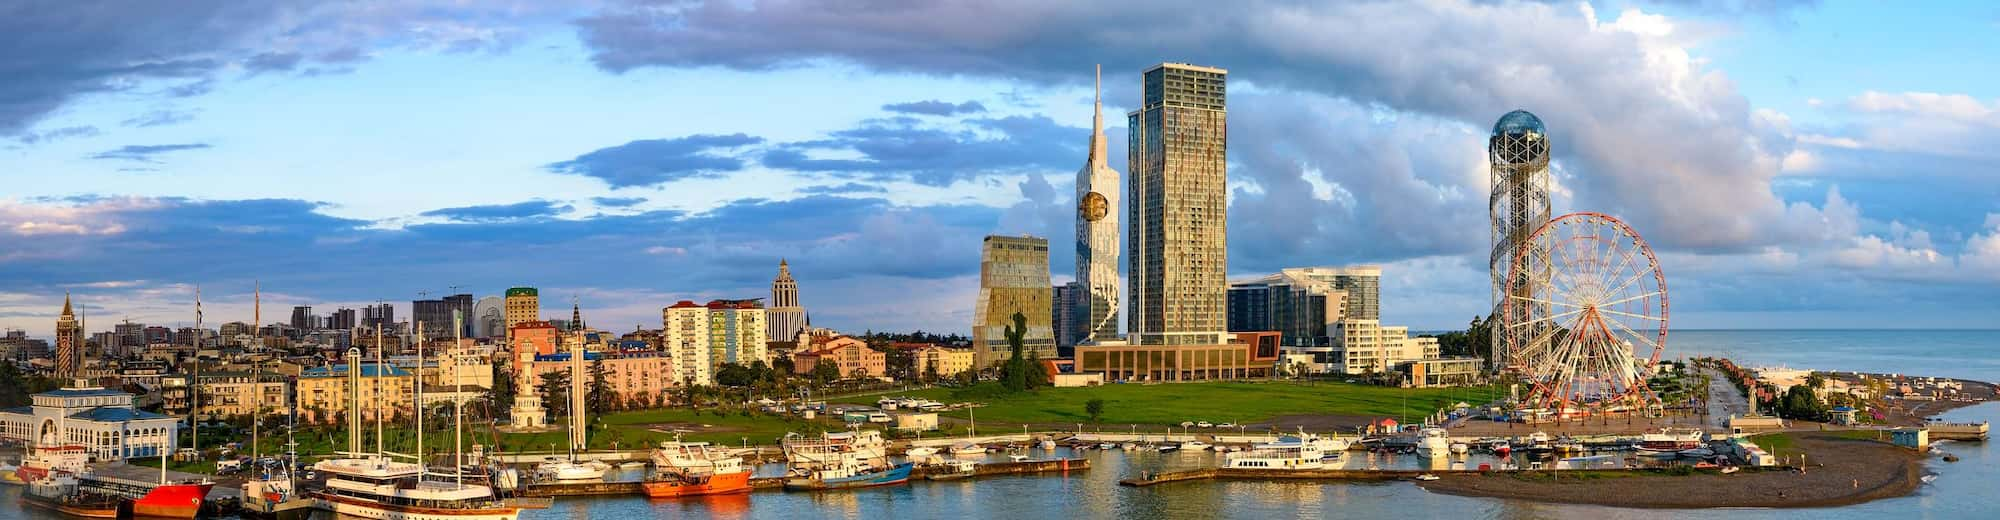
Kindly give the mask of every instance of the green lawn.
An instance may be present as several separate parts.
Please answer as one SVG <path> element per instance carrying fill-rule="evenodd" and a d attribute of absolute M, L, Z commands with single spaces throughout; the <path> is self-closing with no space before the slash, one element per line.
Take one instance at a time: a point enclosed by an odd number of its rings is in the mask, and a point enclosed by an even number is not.
<path fill-rule="evenodd" d="M 1796 447 L 1796 442 L 1790 433 L 1770 433 L 1751 436 L 1749 440 L 1762 448 L 1765 452 L 1775 457 L 1781 457 L 1798 454 L 1802 451 Z"/>
<path fill-rule="evenodd" d="M 1099 426 L 1128 425 L 1176 425 L 1184 421 L 1198 421 L 1247 423 L 1300 414 L 1385 417 L 1414 422 L 1440 408 L 1462 400 L 1476 406 L 1499 391 L 1491 388 L 1405 389 L 1356 384 L 1320 382 L 1309 385 L 1286 383 L 1238 383 L 1116 384 L 1078 388 L 1049 388 L 996 398 L 954 396 L 999 394 L 983 388 L 970 392 L 939 388 L 913 391 L 891 395 L 919 397 L 949 403 L 968 401 L 985 403 L 972 412 L 980 424 L 1068 424 L 1088 422 L 1084 404 L 1093 398 L 1107 401 Z M 836 398 L 837 402 L 874 404 L 876 397 Z M 947 417 L 968 418 L 964 410 L 940 414 Z"/>

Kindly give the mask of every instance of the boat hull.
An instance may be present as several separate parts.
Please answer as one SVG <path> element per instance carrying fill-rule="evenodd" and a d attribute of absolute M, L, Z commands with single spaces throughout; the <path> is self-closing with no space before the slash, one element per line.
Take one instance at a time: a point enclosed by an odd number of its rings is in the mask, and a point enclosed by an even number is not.
<path fill-rule="evenodd" d="M 157 486 L 145 495 L 132 501 L 132 512 L 136 517 L 192 519 L 198 514 L 214 484 L 203 484 L 173 484 Z"/>
<path fill-rule="evenodd" d="M 746 493 L 752 490 L 749 480 L 751 472 L 745 471 L 734 473 L 708 475 L 689 480 L 666 480 L 648 481 L 641 484 L 648 498 L 675 498 L 679 497 Z"/>
<path fill-rule="evenodd" d="M 28 506 L 53 511 L 69 517 L 92 518 L 119 518 L 121 514 L 120 500 L 110 497 L 101 497 L 83 500 L 60 500 L 24 493 L 20 500 Z"/>
<path fill-rule="evenodd" d="M 514 507 L 451 509 L 393 505 L 374 501 L 324 493 L 314 493 L 319 509 L 350 516 L 376 520 L 517 520 L 521 509 Z"/>
<path fill-rule="evenodd" d="M 825 490 L 851 489 L 902 484 L 908 481 L 913 465 L 909 463 L 903 463 L 881 471 L 846 478 L 829 480 L 813 478 L 800 478 L 788 479 L 784 484 L 785 489 L 792 490 L 820 491 Z"/>

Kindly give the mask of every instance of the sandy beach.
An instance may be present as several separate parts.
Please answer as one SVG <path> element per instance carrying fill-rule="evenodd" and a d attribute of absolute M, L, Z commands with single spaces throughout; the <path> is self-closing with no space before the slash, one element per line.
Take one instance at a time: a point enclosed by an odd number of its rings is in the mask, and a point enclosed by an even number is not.
<path fill-rule="evenodd" d="M 1684 476 L 1649 474 L 1598 474 L 1583 478 L 1560 480 L 1541 474 L 1507 475 L 1453 475 L 1420 485 L 1429 491 L 1457 495 L 1644 508 L 1772 507 L 1783 508 L 1838 506 L 1910 494 L 1921 486 L 1923 455 L 1882 442 L 1841 438 L 1826 434 L 1798 433 L 1796 446 L 1805 451 L 1809 467 L 1802 473 L 1790 470 L 1745 471 L 1737 474 L 1703 474 Z"/>

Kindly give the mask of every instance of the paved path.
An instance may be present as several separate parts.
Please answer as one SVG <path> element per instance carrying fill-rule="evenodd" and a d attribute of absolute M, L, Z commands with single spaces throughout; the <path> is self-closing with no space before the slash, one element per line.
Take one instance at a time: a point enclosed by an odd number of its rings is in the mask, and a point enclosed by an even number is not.
<path fill-rule="evenodd" d="M 1726 375 L 1718 371 L 1704 368 L 1701 373 L 1711 377 L 1708 402 L 1710 426 L 1718 431 L 1727 431 L 1727 421 L 1733 415 L 1749 415 L 1749 401 L 1728 379 Z"/>

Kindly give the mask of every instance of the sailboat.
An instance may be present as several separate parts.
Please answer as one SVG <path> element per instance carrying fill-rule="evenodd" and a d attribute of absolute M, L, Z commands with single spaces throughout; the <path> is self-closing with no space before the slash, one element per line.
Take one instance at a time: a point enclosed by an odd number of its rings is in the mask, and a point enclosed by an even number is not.
<path fill-rule="evenodd" d="M 303 517 L 314 505 L 315 501 L 299 494 L 293 472 L 297 465 L 297 444 L 292 434 L 296 419 L 296 405 L 288 415 L 286 457 L 271 465 L 257 455 L 260 414 L 253 413 L 253 435 L 251 443 L 253 451 L 251 475 L 241 486 L 240 506 L 243 513 L 252 516 L 287 519 Z"/>
<path fill-rule="evenodd" d="M 453 481 L 428 480 L 424 464 L 393 461 L 381 445 L 379 433 L 376 453 L 359 453 L 358 436 L 350 435 L 350 446 L 343 458 L 323 460 L 314 465 L 315 471 L 329 476 L 324 488 L 311 493 L 319 509 L 343 515 L 382 520 L 517 520 L 521 507 L 500 499 L 489 485 L 463 482 L 463 446 L 455 447 Z M 348 353 L 350 376 L 350 432 L 359 428 L 360 349 L 352 347 Z M 382 367 L 380 359 L 381 343 L 379 328 L 377 334 L 377 379 L 379 383 Z M 455 424 L 454 436 L 462 432 L 461 420 Z M 377 413 L 378 433 L 381 428 L 382 413 Z"/>
<path fill-rule="evenodd" d="M 543 478 L 559 481 L 581 481 L 600 480 L 612 466 L 600 461 L 583 461 L 578 459 L 578 452 L 587 448 L 584 393 L 576 388 L 584 378 L 583 366 L 584 350 L 582 341 L 573 341 L 570 349 L 571 383 L 570 400 L 569 451 L 567 459 L 549 457 L 537 467 L 537 471 Z"/>

